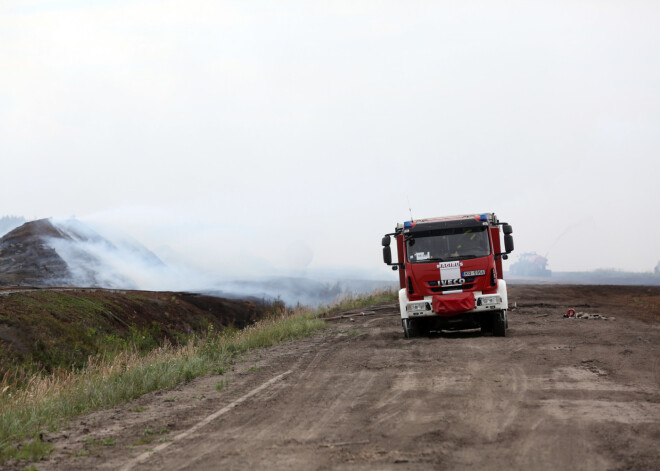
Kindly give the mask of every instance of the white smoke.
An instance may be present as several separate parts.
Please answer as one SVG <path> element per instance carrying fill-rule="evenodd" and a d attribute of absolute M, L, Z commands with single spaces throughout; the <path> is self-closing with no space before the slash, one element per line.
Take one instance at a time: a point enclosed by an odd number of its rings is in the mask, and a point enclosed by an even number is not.
<path fill-rule="evenodd" d="M 211 274 L 185 264 L 184 259 L 171 249 L 160 251 L 169 253 L 165 262 L 139 242 L 123 233 L 106 225 L 95 223 L 87 224 L 75 219 L 51 219 L 52 224 L 65 236 L 60 238 L 50 238 L 48 242 L 66 263 L 72 276 L 71 283 L 80 286 L 94 286 L 119 289 L 134 289 L 160 291 L 184 291 L 201 292 L 228 297 L 244 297 L 272 299 L 280 299 L 290 305 L 300 304 L 307 305 L 329 304 L 344 296 L 369 292 L 378 288 L 393 287 L 394 283 L 386 281 L 350 280 L 338 274 L 311 279 L 305 272 L 313 257 L 313 251 L 301 240 L 292 241 L 282 252 L 283 262 L 293 276 L 277 276 L 276 270 L 266 271 L 267 276 L 231 279 L 231 270 L 228 275 Z M 244 254 L 243 261 L 250 255 Z"/>
<path fill-rule="evenodd" d="M 52 224 L 67 237 L 49 239 L 49 243 L 67 264 L 73 278 L 72 283 L 84 286 L 89 285 L 109 288 L 155 290 L 197 290 L 209 287 L 203 277 L 183 267 L 174 268 L 167 265 L 154 254 L 136 240 L 111 228 L 99 225 L 87 225 L 75 219 L 51 219 Z"/>

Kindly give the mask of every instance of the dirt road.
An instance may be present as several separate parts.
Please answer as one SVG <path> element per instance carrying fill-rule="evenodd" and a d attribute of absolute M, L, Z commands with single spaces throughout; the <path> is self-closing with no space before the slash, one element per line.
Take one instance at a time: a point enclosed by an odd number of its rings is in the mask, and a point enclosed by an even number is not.
<path fill-rule="evenodd" d="M 200 378 L 176 390 L 150 394 L 130 404 L 73 421 L 67 431 L 46 437 L 58 448 L 49 461 L 38 463 L 38 469 L 204 470 L 209 469 L 522 469 L 639 470 L 660 468 L 660 293 L 658 288 L 612 288 L 519 286 L 510 288 L 510 302 L 518 307 L 510 311 L 508 337 L 497 338 L 474 332 L 436 334 L 426 338 L 404 339 L 396 309 L 380 310 L 375 315 L 336 321 L 328 332 L 315 337 L 259 351 L 222 376 Z M 569 306 L 580 312 L 599 313 L 616 319 L 562 319 Z M 221 391 L 215 386 L 224 380 Z"/>

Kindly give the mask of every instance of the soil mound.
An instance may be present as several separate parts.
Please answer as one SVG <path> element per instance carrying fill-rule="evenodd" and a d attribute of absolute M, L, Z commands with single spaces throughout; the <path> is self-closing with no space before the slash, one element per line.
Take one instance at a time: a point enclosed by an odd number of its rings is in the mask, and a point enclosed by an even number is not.
<path fill-rule="evenodd" d="M 55 227 L 48 218 L 26 223 L 10 232 L 0 239 L 0 285 L 7 286 L 45 286 L 68 285 L 72 277 L 66 262 L 62 259 L 47 241 L 52 238 L 71 238 Z"/>
<path fill-rule="evenodd" d="M 116 268 L 122 264 L 137 263 L 142 267 L 164 268 L 165 264 L 154 254 L 136 242 L 124 239 L 119 246 L 110 241 L 83 223 L 74 219 L 56 222 L 50 219 L 41 219 L 26 223 L 6 234 L 0 240 L 0 286 L 35 286 L 39 287 L 62 286 L 85 286 L 130 289 L 139 289 L 138 284 L 128 275 Z"/>

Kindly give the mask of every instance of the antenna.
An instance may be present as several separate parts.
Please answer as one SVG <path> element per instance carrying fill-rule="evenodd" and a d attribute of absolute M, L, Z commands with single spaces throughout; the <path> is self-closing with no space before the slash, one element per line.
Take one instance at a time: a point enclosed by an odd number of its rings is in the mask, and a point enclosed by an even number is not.
<path fill-rule="evenodd" d="M 407 195 L 407 200 L 409 208 L 409 209 L 410 214 L 411 222 L 413 221 L 412 211 L 410 201 L 408 196 Z"/>

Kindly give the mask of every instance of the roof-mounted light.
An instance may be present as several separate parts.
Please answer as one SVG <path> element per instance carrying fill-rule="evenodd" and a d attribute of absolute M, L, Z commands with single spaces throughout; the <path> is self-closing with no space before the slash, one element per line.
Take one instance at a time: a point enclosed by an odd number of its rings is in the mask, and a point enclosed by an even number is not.
<path fill-rule="evenodd" d="M 485 222 L 488 220 L 488 215 L 486 214 L 481 214 L 480 217 L 480 221 Z"/>
<path fill-rule="evenodd" d="M 410 221 L 405 221 L 404 224 L 404 228 L 411 228 L 412 226 L 412 222 Z"/>

